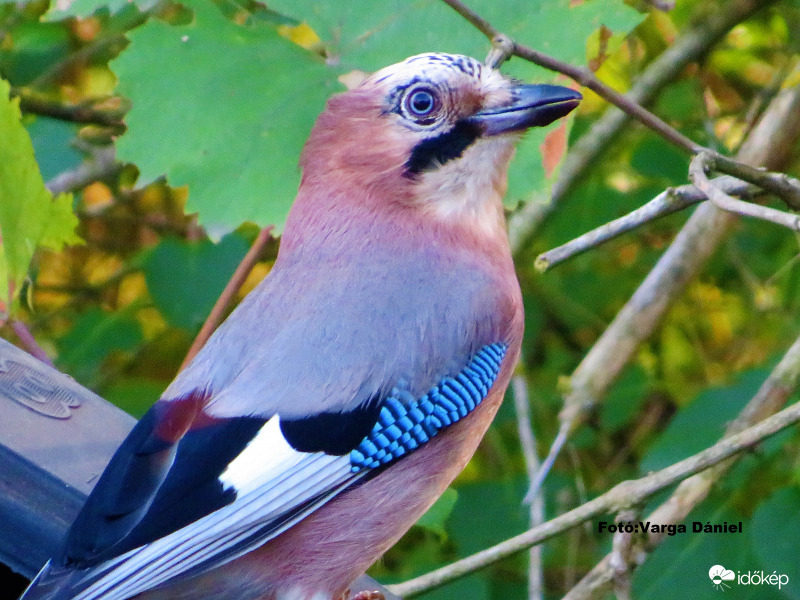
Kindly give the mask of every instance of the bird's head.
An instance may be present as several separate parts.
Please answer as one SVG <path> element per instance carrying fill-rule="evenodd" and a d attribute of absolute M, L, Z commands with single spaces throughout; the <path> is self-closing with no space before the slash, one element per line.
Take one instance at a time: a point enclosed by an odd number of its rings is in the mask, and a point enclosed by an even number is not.
<path fill-rule="evenodd" d="M 301 161 L 305 184 L 364 191 L 360 201 L 415 206 L 445 218 L 473 215 L 477 220 L 497 220 L 506 186 L 506 172 L 517 138 L 530 127 L 546 125 L 567 114 L 578 105 L 581 95 L 571 89 L 552 85 L 528 85 L 505 77 L 500 72 L 466 56 L 436 53 L 414 56 L 376 72 L 358 87 L 331 98 L 312 131 Z"/>

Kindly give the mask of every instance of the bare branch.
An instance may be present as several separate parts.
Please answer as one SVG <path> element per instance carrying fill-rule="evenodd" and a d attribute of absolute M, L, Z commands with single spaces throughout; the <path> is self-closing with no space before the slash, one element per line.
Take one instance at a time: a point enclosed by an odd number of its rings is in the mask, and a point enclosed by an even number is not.
<path fill-rule="evenodd" d="M 492 39 L 492 48 L 484 62 L 485 64 L 493 69 L 496 69 L 511 56 L 514 50 L 514 42 L 509 38 L 503 34 L 499 34 Z"/>
<path fill-rule="evenodd" d="M 539 465 L 534 434 L 531 426 L 529 401 L 527 391 L 527 384 L 525 378 L 521 376 L 515 376 L 512 380 L 513 394 L 516 411 L 518 431 L 529 482 L 533 482 L 539 469 Z M 542 553 L 540 547 L 534 545 L 529 552 L 528 593 L 528 600 L 541 600 L 543 593 Z M 540 493 L 530 500 L 529 513 L 529 523 L 531 528 L 535 527 L 544 522 L 544 501 Z"/>
<path fill-rule="evenodd" d="M 671 304 L 695 276 L 725 238 L 735 220 L 734 216 L 718 209 L 711 203 L 705 203 L 696 210 L 678 234 L 673 243 L 585 357 L 570 379 L 571 389 L 565 399 L 565 406 L 561 414 L 561 433 L 571 431 L 590 407 L 594 405 L 606 392 L 643 340 L 650 336 Z M 800 86 L 783 90 L 775 99 L 736 157 L 744 163 L 765 163 L 771 168 L 777 168 L 800 136 L 800 121 L 794 117 L 800 110 Z"/>
<path fill-rule="evenodd" d="M 762 385 L 756 394 L 727 429 L 726 435 L 734 434 L 772 414 L 787 401 L 800 382 L 800 338 L 799 336 Z M 671 497 L 646 518 L 651 522 L 668 525 L 681 523 L 695 506 L 705 498 L 712 487 L 732 465 L 733 461 L 725 461 L 682 482 Z M 586 600 L 604 598 L 613 586 L 614 570 L 612 557 L 609 553 L 564 597 L 564 600 Z M 636 564 L 642 564 L 646 558 L 646 554 L 651 552 L 664 540 L 664 535 L 650 532 L 645 546 L 638 548 L 643 554 L 636 559 Z"/>
<path fill-rule="evenodd" d="M 800 210 L 800 180 L 783 173 L 773 173 L 760 168 L 755 168 L 749 165 L 719 154 L 705 156 L 704 161 L 708 169 L 728 174 L 741 180 L 749 182 L 770 193 L 774 194 L 790 208 L 794 210 Z"/>
<path fill-rule="evenodd" d="M 704 177 L 705 170 L 714 170 L 730 174 L 703 184 L 705 190 L 709 185 L 717 191 L 708 192 L 723 200 L 716 203 L 724 210 L 767 220 L 796 229 L 798 219 L 793 215 L 772 209 L 735 200 L 729 196 L 755 196 L 763 191 L 773 193 L 792 209 L 800 209 L 800 181 L 783 173 L 773 173 L 744 164 L 723 156 L 701 153 L 704 169 L 700 169 L 699 162 L 690 172 L 691 177 Z M 678 188 L 670 188 L 643 206 L 620 218 L 605 224 L 537 257 L 535 265 L 539 271 L 543 271 L 565 260 L 651 221 L 673 213 L 707 199 L 708 195 L 693 185 L 686 185 Z"/>
<path fill-rule="evenodd" d="M 91 159 L 85 161 L 73 170 L 62 172 L 46 183 L 46 188 L 54 195 L 61 193 L 73 192 L 82 189 L 93 182 L 113 179 L 119 174 L 123 165 L 117 162 L 115 156 L 115 148 L 113 144 L 93 151 Z"/>
<path fill-rule="evenodd" d="M 544 271 L 553 266 L 608 241 L 649 222 L 679 211 L 706 200 L 706 196 L 693 185 L 686 185 L 676 188 L 669 188 L 644 205 L 622 217 L 609 222 L 566 243 L 541 254 L 537 257 L 535 265 L 538 270 Z M 739 196 L 745 196 L 757 193 L 760 188 L 729 176 L 723 176 L 712 181 L 714 185 L 729 194 Z"/>
<path fill-rule="evenodd" d="M 649 65 L 626 94 L 630 101 L 647 106 L 665 85 L 677 78 L 688 64 L 699 59 L 733 27 L 759 10 L 771 4 L 775 0 L 731 0 L 722 9 L 709 11 L 707 5 L 701 5 L 695 18 L 696 24 L 682 35 Z M 586 170 L 602 153 L 607 152 L 614 139 L 627 126 L 630 116 L 612 105 L 593 125 L 590 130 L 571 146 L 569 152 L 560 168 L 558 178 L 551 191 L 551 201 L 547 204 L 529 203 L 513 215 L 509 223 L 509 229 L 512 233 L 512 248 L 516 252 L 525 247 L 531 235 L 567 194 Z"/>
<path fill-rule="evenodd" d="M 735 199 L 712 184 L 706 175 L 706 171 L 715 168 L 715 158 L 702 151 L 692 160 L 689 170 L 690 177 L 697 188 L 701 191 L 720 209 L 740 215 L 752 217 L 782 225 L 796 231 L 800 231 L 800 217 L 774 209 Z"/>
<path fill-rule="evenodd" d="M 686 478 L 732 457 L 743 450 L 751 448 L 768 437 L 800 421 L 800 404 L 795 404 L 740 432 L 720 441 L 707 449 L 661 470 L 638 479 L 620 483 L 604 494 L 539 526 L 471 556 L 419 577 L 390 587 L 391 592 L 407 598 L 419 594 L 471 573 L 553 537 L 599 515 L 613 513 L 638 505 L 656 493 Z"/>
<path fill-rule="evenodd" d="M 78 123 L 83 123 L 120 128 L 124 127 L 122 119 L 128 108 L 122 98 L 113 99 L 123 106 L 119 108 L 98 108 L 98 101 L 88 101 L 75 104 L 67 104 L 54 100 L 48 96 L 37 93 L 28 88 L 12 88 L 11 95 L 20 98 L 20 109 L 24 112 L 32 113 Z"/>
<path fill-rule="evenodd" d="M 11 319 L 11 325 L 12 329 L 24 346 L 27 351 L 33 356 L 52 368 L 53 363 L 45 351 L 38 343 L 29 329 L 23 322 L 16 319 Z"/>
<path fill-rule="evenodd" d="M 613 535 L 612 546 L 612 551 L 610 555 L 610 561 L 613 571 L 614 592 L 618 600 L 631 600 L 632 574 L 638 556 L 638 543 L 640 535 L 632 531 L 628 532 L 621 528 Z M 620 512 L 615 520 L 618 523 L 639 521 L 640 512 L 633 509 L 627 509 Z"/>

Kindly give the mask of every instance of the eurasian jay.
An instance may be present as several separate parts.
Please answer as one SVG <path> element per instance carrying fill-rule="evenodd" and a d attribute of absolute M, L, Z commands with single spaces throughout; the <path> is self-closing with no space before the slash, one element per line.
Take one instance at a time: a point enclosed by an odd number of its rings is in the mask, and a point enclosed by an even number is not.
<path fill-rule="evenodd" d="M 24 600 L 224 599 L 335 600 L 426 511 L 467 463 L 498 409 L 519 354 L 523 328 L 522 300 L 506 235 L 503 207 L 507 167 L 521 132 L 564 116 L 577 106 L 581 94 L 559 86 L 521 84 L 467 56 L 431 53 L 415 56 L 375 73 L 357 88 L 332 97 L 313 129 L 301 157 L 302 181 L 283 233 L 279 255 L 271 273 L 238 307 L 129 434 L 108 465 L 68 533 L 61 553 L 46 564 L 24 595 Z"/>

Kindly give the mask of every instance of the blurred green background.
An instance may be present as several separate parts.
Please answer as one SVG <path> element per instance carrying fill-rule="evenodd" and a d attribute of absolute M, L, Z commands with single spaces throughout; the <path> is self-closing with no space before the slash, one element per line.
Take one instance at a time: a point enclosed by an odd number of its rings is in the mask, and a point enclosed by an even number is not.
<path fill-rule="evenodd" d="M 0 3 L 0 74 L 22 106 L 21 120 L 5 97 L 0 98 L 0 210 L 3 337 L 20 344 L 10 323 L 24 323 L 58 367 L 137 418 L 170 382 L 219 294 L 263 225 L 276 225 L 275 234 L 238 296 L 239 300 L 268 273 L 277 251 L 280 231 L 298 184 L 297 156 L 326 98 L 370 71 L 423 51 L 460 52 L 483 58 L 489 49 L 486 39 L 446 5 L 435 0 L 366 2 L 195 0 L 183 2 L 77 0 L 67 7 L 36 1 Z M 668 465 L 715 442 L 798 334 L 800 276 L 797 235 L 767 223 L 744 220 L 671 310 L 560 457 L 544 488 L 547 519 L 603 493 L 616 483 Z M 548 216 L 527 234 L 515 257 L 526 304 L 526 335 L 519 373 L 526 383 L 539 453 L 545 454 L 557 430 L 563 383 L 653 266 L 688 216 L 685 212 L 655 222 L 542 274 L 533 269 L 537 254 L 634 209 L 670 186 L 686 184 L 689 157 L 638 125 L 628 124 Z M 779 435 L 739 462 L 690 518 L 704 522 L 745 522 L 742 535 L 671 536 L 635 574 L 635 598 L 713 597 L 707 571 L 712 565 L 787 573 L 793 583 L 779 590 L 762 585 L 757 598 L 800 598 L 798 436 L 794 430 Z M 778 90 L 800 85 L 800 1 L 765 2 L 659 90 L 651 109 L 696 142 L 733 154 Z M 469 6 L 517 40 L 574 64 L 588 66 L 606 83 L 623 92 L 667 49 L 729 8 L 731 1 L 680 0 L 667 12 L 643 0 L 471 0 Z M 370 572 L 383 583 L 408 579 L 520 533 L 529 526 L 528 508 L 521 503 L 528 483 L 513 403 L 506 402 L 473 461 L 433 509 Z M 571 120 L 527 136 L 514 162 L 507 205 L 511 214 L 527 203 L 546 203 L 562 157 L 558 136 L 580 139 L 608 106 L 585 88 L 585 101 Z M 544 544 L 543 554 L 544 598 L 559 598 L 610 549 L 611 538 L 590 522 Z M 527 554 L 522 554 L 421 597 L 471 599 L 527 597 Z M 42 183 L 91 163 L 99 171 L 52 202 Z M 566 80 L 515 58 L 502 70 L 531 82 Z M 2 600 L 16 598 L 20 580 L 0 586 Z M 795 143 L 784 170 L 798 176 L 798 147 Z M 753 590 L 734 586 L 725 597 L 753 598 Z"/>

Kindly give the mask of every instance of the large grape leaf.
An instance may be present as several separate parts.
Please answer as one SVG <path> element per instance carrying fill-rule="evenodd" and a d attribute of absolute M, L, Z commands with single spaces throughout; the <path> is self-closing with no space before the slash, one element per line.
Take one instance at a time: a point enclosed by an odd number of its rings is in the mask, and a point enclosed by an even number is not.
<path fill-rule="evenodd" d="M 337 71 L 324 65 L 323 60 L 280 36 L 274 27 L 257 22 L 250 25 L 238 25 L 225 18 L 214 5 L 206 0 L 188 0 L 185 4 L 195 12 L 190 24 L 173 26 L 154 19 L 130 33 L 131 45 L 111 64 L 120 80 L 119 91 L 133 102 L 126 119 L 128 130 L 118 143 L 118 158 L 138 165 L 141 182 L 149 182 L 165 174 L 172 186 L 189 185 L 187 212 L 199 212 L 199 218 L 215 238 L 246 221 L 281 226 L 299 184 L 298 155 L 317 114 L 323 109 L 325 99 L 342 86 L 336 81 Z"/>
<path fill-rule="evenodd" d="M 418 53 L 436 51 L 466 54 L 482 59 L 489 48 L 486 38 L 458 14 L 439 0 L 389 0 L 372 3 L 367 11 L 363 2 L 330 2 L 318 0 L 269 0 L 270 8 L 308 23 L 324 41 L 328 49 L 345 67 L 371 71 Z M 602 25 L 616 33 L 627 33 L 642 21 L 643 16 L 620 0 L 591 0 L 579 3 L 568 0 L 471 0 L 468 6 L 499 30 L 517 41 L 572 64 L 585 64 L 587 60 L 586 40 Z M 508 202 L 512 205 L 521 199 L 544 199 L 558 170 L 544 171 L 541 155 L 546 137 L 558 124 L 547 128 L 530 131 L 519 145 L 516 157 L 509 173 Z M 553 74 L 519 59 L 515 59 L 502 69 L 510 75 L 528 81 L 546 81 L 553 79 Z"/>
<path fill-rule="evenodd" d="M 8 311 L 22 281 L 26 275 L 34 252 L 40 245 L 59 250 L 64 244 L 81 242 L 74 231 L 78 221 L 72 210 L 71 195 L 60 195 L 54 199 L 46 188 L 34 156 L 34 151 L 29 135 L 20 120 L 19 100 L 9 98 L 10 85 L 0 78 L 0 177 L 0 311 Z"/>
<path fill-rule="evenodd" d="M 420 52 L 437 51 L 461 53 L 483 58 L 488 50 L 487 38 L 440 0 L 385 0 L 381 2 L 331 2 L 320 0 L 269 0 L 269 8 L 309 24 L 323 40 L 331 53 L 349 67 L 365 70 L 374 70 Z M 615 32 L 628 32 L 642 20 L 642 15 L 619 0 L 591 0 L 579 3 L 561 0 L 473 0 L 468 3 L 474 11 L 517 41 L 574 64 L 584 64 L 586 59 L 586 40 L 601 24 Z"/>
<path fill-rule="evenodd" d="M 484 37 L 453 11 L 437 0 L 341 3 L 276 0 L 269 7 L 310 25 L 320 34 L 337 68 L 325 66 L 320 59 L 282 38 L 272 26 L 254 19 L 248 26 L 232 23 L 206 0 L 188 0 L 183 3 L 195 13 L 192 23 L 175 27 L 154 19 L 131 33 L 131 46 L 112 64 L 120 80 L 120 92 L 130 98 L 134 106 L 127 117 L 128 131 L 119 141 L 119 157 L 139 166 L 143 184 L 165 174 L 172 186 L 189 185 L 188 212 L 194 212 L 215 237 L 247 221 L 281 227 L 298 185 L 297 159 L 303 143 L 327 96 L 341 88 L 335 78 L 345 69 L 373 70 L 421 51 L 440 50 L 484 56 L 489 46 Z M 586 39 L 601 23 L 615 31 L 627 31 L 641 20 L 641 16 L 618 0 L 591 0 L 571 8 L 568 0 L 530 2 L 525 0 L 497 3 L 482 0 L 473 7 L 522 42 L 532 44 L 570 62 L 586 62 Z M 547 186 L 540 153 L 545 131 L 532 132 L 522 144 L 509 179 L 512 199 L 529 197 L 533 191 Z M 508 72 L 531 81 L 537 72 L 535 66 L 517 60 Z M 551 78 L 538 70 L 538 79 Z"/>

